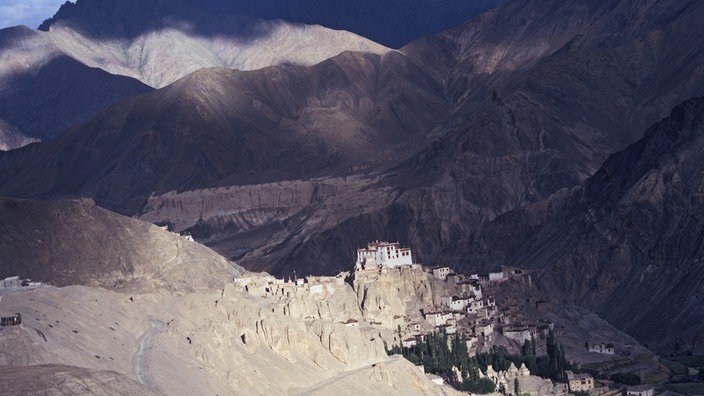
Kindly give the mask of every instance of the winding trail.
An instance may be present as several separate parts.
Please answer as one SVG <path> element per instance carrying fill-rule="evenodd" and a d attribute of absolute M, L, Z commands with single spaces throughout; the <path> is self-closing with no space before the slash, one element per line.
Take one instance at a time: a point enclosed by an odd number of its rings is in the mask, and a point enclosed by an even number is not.
<path fill-rule="evenodd" d="M 308 388 L 294 392 L 298 396 L 305 396 L 312 395 L 338 381 L 362 371 L 369 370 L 377 364 L 370 366 L 365 366 L 355 369 L 347 371 L 344 371 L 338 374 L 312 386 Z M 393 355 L 386 359 L 385 361 L 377 363 L 390 363 L 403 358 L 399 355 Z"/>
<path fill-rule="evenodd" d="M 139 343 L 139 349 L 135 357 L 134 363 L 135 371 L 138 381 L 144 385 L 156 389 L 160 389 L 149 373 L 150 354 L 153 348 L 153 337 L 157 335 L 162 330 L 165 325 L 161 320 L 150 319 L 151 328 L 144 333 L 140 338 Z"/>

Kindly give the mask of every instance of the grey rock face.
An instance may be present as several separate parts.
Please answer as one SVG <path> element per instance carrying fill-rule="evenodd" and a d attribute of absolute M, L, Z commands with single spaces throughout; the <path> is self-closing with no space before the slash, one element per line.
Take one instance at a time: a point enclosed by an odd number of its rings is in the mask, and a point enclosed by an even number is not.
<path fill-rule="evenodd" d="M 648 345 L 670 349 L 676 341 L 692 349 L 701 349 L 702 320 L 700 286 L 703 282 L 701 240 L 704 230 L 701 214 L 704 203 L 702 199 L 702 149 L 704 142 L 704 99 L 698 98 L 687 101 L 673 110 L 671 116 L 649 128 L 645 137 L 607 160 L 602 168 L 586 181 L 583 187 L 503 216 L 484 228 L 477 244 L 487 255 L 485 262 L 499 263 L 502 256 L 520 266 L 534 268 L 539 284 L 558 298 L 563 298 L 594 310 L 610 322 Z M 503 245 L 490 237 L 512 227 L 521 237 Z"/>

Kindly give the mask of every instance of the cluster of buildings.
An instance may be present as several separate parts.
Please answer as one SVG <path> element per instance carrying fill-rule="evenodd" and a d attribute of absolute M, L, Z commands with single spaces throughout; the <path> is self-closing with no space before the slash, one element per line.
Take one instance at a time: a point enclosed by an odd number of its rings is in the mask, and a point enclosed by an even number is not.
<path fill-rule="evenodd" d="M 497 286 L 510 280 L 528 285 L 532 284 L 531 274 L 524 270 L 506 266 L 499 272 L 491 272 L 485 275 L 456 273 L 450 267 L 444 266 L 425 268 L 413 262 L 413 256 L 410 248 L 401 247 L 398 242 L 375 241 L 356 251 L 355 277 L 373 279 L 382 274 L 404 277 L 413 271 L 413 276 L 425 279 L 432 284 L 434 293 L 433 304 L 422 309 L 420 315 L 407 312 L 393 315 L 392 328 L 401 328 L 401 344 L 408 348 L 426 340 L 428 333 L 442 329 L 448 334 L 462 333 L 465 337 L 468 352 L 472 355 L 485 350 L 496 344 L 508 345 L 506 341 L 514 341 L 514 345 L 521 345 L 525 342 L 546 336 L 554 327 L 553 322 L 527 317 L 526 313 L 527 304 L 536 311 L 550 310 L 552 302 L 541 300 L 528 300 L 517 301 L 506 299 L 499 302 L 489 294 Z M 299 279 L 294 275 L 286 280 L 267 275 L 252 275 L 235 278 L 234 282 L 243 287 L 246 292 L 255 296 L 287 298 L 300 292 L 323 298 L 344 285 L 350 273 L 342 273 L 334 277 L 307 277 Z M 496 372 L 491 366 L 481 375 L 492 380 L 499 388 L 511 393 L 516 381 L 523 384 L 520 393 L 529 395 L 548 394 L 564 395 L 570 392 L 594 392 L 595 380 L 588 374 L 577 374 L 566 370 L 567 384 L 555 384 L 531 375 L 525 364 L 518 368 L 512 364 L 506 371 Z M 588 345 L 589 351 L 605 354 L 614 354 L 614 346 L 609 343 Z M 644 390 L 633 388 L 631 394 L 641 396 L 652 396 L 652 387 Z M 351 327 L 357 327 L 361 324 L 359 320 L 351 318 L 342 324 Z M 382 325 L 367 317 L 366 322 L 373 325 Z"/>
<path fill-rule="evenodd" d="M 553 327 L 552 323 L 522 324 L 510 315 L 510 308 L 500 308 L 493 297 L 485 295 L 484 290 L 510 280 L 531 285 L 532 281 L 530 273 L 521 269 L 506 267 L 499 272 L 492 272 L 486 275 L 457 273 L 448 266 L 440 266 L 425 270 L 421 265 L 413 263 L 411 249 L 403 247 L 397 242 L 374 241 L 364 248 L 358 249 L 354 273 L 377 272 L 382 274 L 393 270 L 424 271 L 430 275 L 442 294 L 438 305 L 422 309 L 424 323 L 409 320 L 408 314 L 404 317 L 399 316 L 393 327 L 400 325 L 403 331 L 402 345 L 410 347 L 424 341 L 428 332 L 442 329 L 448 334 L 463 333 L 467 340 L 467 345 L 471 355 L 493 344 L 496 335 L 501 334 L 506 338 L 521 343 L 548 331 Z"/>
<path fill-rule="evenodd" d="M 297 278 L 294 271 L 294 276 L 287 279 L 280 279 L 270 275 L 264 276 L 255 275 L 238 277 L 233 279 L 234 283 L 240 285 L 250 294 L 262 297 L 276 296 L 289 297 L 295 293 L 306 293 L 310 295 L 321 295 L 324 293 L 333 293 L 337 287 L 343 287 L 345 280 L 344 274 L 333 277 L 318 276 L 320 277 L 309 276 L 302 278 Z"/>
<path fill-rule="evenodd" d="M 504 267 L 501 272 L 492 272 L 487 275 L 455 273 L 450 267 L 436 267 L 431 269 L 433 278 L 444 283 L 440 289 L 446 293 L 441 298 L 441 306 L 439 310 L 425 312 L 424 316 L 427 322 L 437 328 L 443 328 L 449 335 L 458 332 L 464 333 L 467 339 L 468 350 L 473 354 L 493 344 L 499 334 L 507 339 L 515 341 L 519 344 L 545 334 L 554 327 L 550 322 L 526 324 L 515 311 L 521 311 L 517 304 L 501 306 L 494 297 L 485 295 L 485 291 L 499 284 L 512 279 L 529 285 L 533 283 L 529 272 L 511 267 Z"/>

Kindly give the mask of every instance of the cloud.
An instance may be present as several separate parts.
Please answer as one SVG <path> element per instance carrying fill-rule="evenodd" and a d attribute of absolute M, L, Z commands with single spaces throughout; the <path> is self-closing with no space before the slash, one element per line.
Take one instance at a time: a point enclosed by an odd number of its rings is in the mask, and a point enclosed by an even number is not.
<path fill-rule="evenodd" d="M 20 25 L 25 25 L 31 28 L 36 29 L 44 20 L 53 16 L 65 0 L 0 0 L 0 28 L 3 28 Z"/>

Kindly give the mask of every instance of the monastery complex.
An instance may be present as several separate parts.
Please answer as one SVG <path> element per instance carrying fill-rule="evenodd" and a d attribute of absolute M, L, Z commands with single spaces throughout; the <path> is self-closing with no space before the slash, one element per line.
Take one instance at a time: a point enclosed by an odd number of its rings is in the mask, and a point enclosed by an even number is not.
<path fill-rule="evenodd" d="M 502 346 L 514 351 L 519 350 L 524 343 L 545 338 L 549 332 L 555 330 L 555 323 L 523 314 L 527 305 L 539 310 L 550 306 L 551 302 L 542 300 L 528 301 L 498 300 L 490 293 L 504 282 L 518 282 L 525 285 L 532 285 L 531 273 L 522 269 L 509 267 L 487 274 L 468 274 L 456 273 L 448 266 L 425 267 L 413 261 L 412 249 L 403 247 L 397 242 L 375 241 L 356 251 L 356 260 L 352 271 L 344 272 L 332 277 L 310 276 L 299 278 L 294 274 L 286 279 L 279 279 L 266 274 L 250 274 L 233 280 L 251 295 L 274 299 L 282 303 L 284 312 L 290 314 L 294 308 L 290 301 L 314 301 L 310 305 L 320 307 L 343 293 L 354 293 L 344 299 L 356 299 L 358 310 L 338 319 L 337 323 L 344 326 L 375 329 L 389 345 L 401 345 L 407 349 L 425 340 L 429 333 L 440 331 L 450 334 L 463 333 L 469 355 L 485 352 L 496 346 Z M 570 377 L 569 383 L 559 384 L 532 375 L 525 366 L 517 368 L 513 365 L 505 372 L 495 372 L 491 367 L 480 375 L 493 381 L 499 389 L 513 390 L 514 379 L 521 385 L 521 395 L 541 395 L 546 394 L 565 395 L 569 392 L 592 392 L 595 387 L 594 379 L 588 374 L 567 373 Z M 614 354 L 613 344 L 595 343 L 588 350 L 596 354 Z"/>

